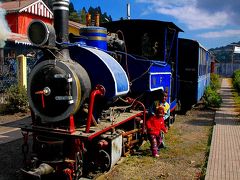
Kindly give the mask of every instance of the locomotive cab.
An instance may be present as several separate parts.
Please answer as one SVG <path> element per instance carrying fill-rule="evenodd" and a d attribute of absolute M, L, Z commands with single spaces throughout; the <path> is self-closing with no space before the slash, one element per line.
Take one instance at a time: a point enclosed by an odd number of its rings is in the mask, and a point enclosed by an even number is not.
<path fill-rule="evenodd" d="M 169 97 L 167 101 L 171 106 L 171 111 L 173 112 L 177 106 L 179 82 L 178 75 L 178 33 L 183 32 L 181 29 L 171 22 L 166 22 L 154 20 L 134 20 L 116 21 L 102 24 L 102 26 L 107 28 L 110 33 L 117 33 L 120 39 L 124 40 L 125 46 L 125 51 L 116 50 L 117 57 L 121 57 L 118 60 L 127 73 L 131 85 L 130 87 L 131 93 L 137 97 L 144 92 L 149 96 L 153 96 L 154 91 L 163 90 L 167 92 Z M 144 97 L 143 102 L 148 103 L 148 97 Z"/>

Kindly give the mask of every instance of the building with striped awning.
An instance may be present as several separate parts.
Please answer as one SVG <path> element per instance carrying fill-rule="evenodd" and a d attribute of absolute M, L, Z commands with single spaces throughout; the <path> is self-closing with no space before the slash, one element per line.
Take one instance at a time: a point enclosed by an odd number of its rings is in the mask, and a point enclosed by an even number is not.
<path fill-rule="evenodd" d="M 9 27 L 13 33 L 24 34 L 26 35 L 28 26 L 33 19 L 39 19 L 46 23 L 52 24 L 53 20 L 53 14 L 46 4 L 41 0 L 16 0 L 18 1 L 13 1 L 5 2 L 0 4 L 0 8 L 5 9 L 6 11 L 6 19 L 8 23 Z"/>

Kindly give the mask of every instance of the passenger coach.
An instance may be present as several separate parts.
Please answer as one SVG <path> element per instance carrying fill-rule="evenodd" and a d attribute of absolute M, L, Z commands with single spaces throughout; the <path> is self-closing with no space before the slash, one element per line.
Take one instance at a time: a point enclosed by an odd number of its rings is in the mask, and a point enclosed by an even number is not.
<path fill-rule="evenodd" d="M 180 87 L 180 95 L 181 109 L 186 111 L 186 110 L 190 109 L 193 105 L 200 101 L 204 94 L 204 92 L 206 88 L 210 83 L 210 79 L 211 57 L 209 51 L 205 48 L 198 42 L 194 40 L 188 39 L 179 38 L 179 65 Z"/>

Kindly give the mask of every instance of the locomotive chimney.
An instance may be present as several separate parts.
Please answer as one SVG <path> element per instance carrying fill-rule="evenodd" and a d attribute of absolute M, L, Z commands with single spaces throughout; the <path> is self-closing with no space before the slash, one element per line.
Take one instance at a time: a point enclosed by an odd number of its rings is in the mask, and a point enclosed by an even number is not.
<path fill-rule="evenodd" d="M 69 12 L 69 0 L 56 0 L 53 2 L 54 20 L 54 26 L 56 33 L 56 39 L 58 43 L 68 42 L 68 30 Z"/>
<path fill-rule="evenodd" d="M 69 14 L 69 0 L 54 0 L 53 4 L 54 20 L 54 26 L 56 34 L 56 39 L 58 46 L 59 49 L 61 49 L 61 52 L 64 58 L 65 59 L 69 59 L 69 52 L 66 45 L 64 47 L 64 43 L 67 42 L 69 42 L 68 36 L 69 36 L 68 28 Z"/>

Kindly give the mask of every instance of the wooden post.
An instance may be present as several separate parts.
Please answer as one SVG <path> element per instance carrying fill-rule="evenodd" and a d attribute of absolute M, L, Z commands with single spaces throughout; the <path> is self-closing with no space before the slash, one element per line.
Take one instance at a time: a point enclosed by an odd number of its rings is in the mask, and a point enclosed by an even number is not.
<path fill-rule="evenodd" d="M 18 56 L 17 57 L 18 67 L 17 71 L 18 79 L 18 84 L 21 86 L 25 86 L 23 87 L 27 88 L 27 61 L 25 56 L 24 55 L 20 55 Z"/>

